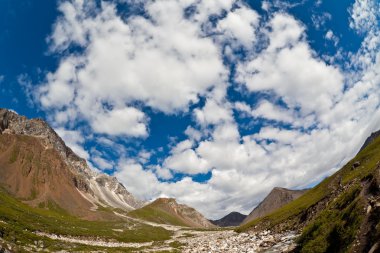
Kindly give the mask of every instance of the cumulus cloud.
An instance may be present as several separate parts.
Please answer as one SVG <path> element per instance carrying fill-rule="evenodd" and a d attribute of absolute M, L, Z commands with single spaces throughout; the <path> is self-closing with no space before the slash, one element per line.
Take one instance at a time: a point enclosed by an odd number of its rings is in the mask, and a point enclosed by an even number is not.
<path fill-rule="evenodd" d="M 250 48 L 256 40 L 255 35 L 255 31 L 258 25 L 259 19 L 258 14 L 254 11 L 250 9 L 242 7 L 243 8 L 238 8 L 233 11 L 228 13 L 228 14 L 225 18 L 218 22 L 218 30 L 224 33 L 239 44 L 241 44 L 248 48 Z"/>
<path fill-rule="evenodd" d="M 379 28 L 366 26 L 365 20 L 373 21 L 374 9 L 371 1 L 356 2 L 351 9 L 351 29 L 364 30 L 365 37 L 360 50 L 348 60 L 361 67 L 352 80 L 346 80 L 353 74 L 323 61 L 308 43 L 304 25 L 285 11 L 288 6 L 280 12 L 272 12 L 272 4 L 264 0 L 263 7 L 269 13 L 267 21 L 241 2 L 232 0 L 200 1 L 191 0 L 145 1 L 139 3 L 146 12 L 145 16 L 132 15 L 125 18 L 119 17 L 114 3 L 109 2 L 96 6 L 93 2 L 74 0 L 60 3 L 61 18 L 56 22 L 50 41 L 52 53 L 64 54 L 56 71 L 47 74 L 45 82 L 40 85 L 36 94 L 42 106 L 59 126 L 68 126 L 77 119 L 91 127 L 92 132 L 102 135 L 95 138 L 99 144 L 119 150 L 115 174 L 135 196 L 148 200 L 161 196 L 173 197 L 198 209 L 209 218 L 218 218 L 232 211 L 249 212 L 275 186 L 302 188 L 332 173 L 356 153 L 365 138 L 380 126 L 380 75 Z M 118 141 L 117 136 L 146 138 L 149 134 L 149 116 L 146 107 L 169 114 L 187 113 L 193 116 L 181 139 L 169 144 L 169 153 L 152 163 L 148 162 L 156 150 L 143 150 L 132 157 Z M 90 157 L 83 149 L 83 136 L 79 132 L 58 128 L 61 136 L 84 157 Z M 262 122 L 253 130 L 239 131 L 239 121 L 235 112 L 245 114 Z M 230 57 L 225 45 L 251 47 L 245 57 Z M 193 175 L 211 172 L 211 178 L 205 182 L 194 182 Z M 94 163 L 104 168 L 109 168 L 103 156 L 93 153 Z M 252 102 L 244 97 L 263 92 L 271 97 Z M 237 73 L 229 77 L 231 67 L 223 62 L 224 58 L 232 59 Z M 267 40 L 256 50 L 257 35 Z M 233 97 L 227 92 L 230 87 L 241 94 Z M 183 174 L 179 182 L 172 179 L 175 173 Z M 327 31 L 326 39 L 334 40 L 334 33 Z M 216 19 L 213 24 L 208 22 L 211 15 Z M 80 47 L 79 52 L 72 53 L 72 48 Z M 190 6 L 192 11 L 184 13 Z"/>
<path fill-rule="evenodd" d="M 111 169 L 113 168 L 113 164 L 108 161 L 105 159 L 99 156 L 94 156 L 93 155 L 92 160 L 98 168 L 103 170 L 107 169 Z"/>
<path fill-rule="evenodd" d="M 54 130 L 56 131 L 59 136 L 63 139 L 67 146 L 69 146 L 76 154 L 85 159 L 88 160 L 90 156 L 88 152 L 83 148 L 83 145 L 85 141 L 84 137 L 80 131 L 69 130 L 62 128 L 55 128 Z"/>
<path fill-rule="evenodd" d="M 247 104 L 243 102 L 239 102 L 235 103 L 235 109 L 236 109 L 249 115 L 250 116 L 257 118 L 264 118 L 266 119 L 278 121 L 286 123 L 295 123 L 295 117 L 291 111 L 276 105 L 266 100 L 260 102 L 258 106 L 254 109 L 253 109 Z"/>
<path fill-rule="evenodd" d="M 304 31 L 304 27 L 291 16 L 281 13 L 277 13 L 272 19 L 269 24 L 271 28 L 267 33 L 270 41 L 268 47 L 258 56 L 250 60 L 239 65 L 236 78 L 252 92 L 270 90 L 281 96 L 290 108 L 300 107 L 304 115 L 314 112 L 319 113 L 325 112 L 333 106 L 336 100 L 341 94 L 343 87 L 343 76 L 337 68 L 328 65 L 320 59 L 316 58 L 314 53 L 303 38 Z"/>
<path fill-rule="evenodd" d="M 131 108 L 132 103 L 141 102 L 150 107 L 168 113 L 186 111 L 189 104 L 197 102 L 200 96 L 215 85 L 224 81 L 227 72 L 217 47 L 210 38 L 205 37 L 199 24 L 183 18 L 184 8 L 188 6 L 184 3 L 172 0 L 146 3 L 145 8 L 149 17 L 131 16 L 125 21 L 118 15 L 114 4 L 103 2 L 99 8 L 90 1 L 73 0 L 61 3 L 59 9 L 62 15 L 56 23 L 50 40 L 52 52 L 70 51 L 71 46 L 81 46 L 81 53 L 74 53 L 62 58 L 57 70 L 46 75 L 46 83 L 41 84 L 37 93 L 42 106 L 48 110 L 53 110 L 62 123 L 70 118 L 65 115 L 71 112 L 72 117 L 82 117 L 96 132 L 112 135 L 146 136 L 147 132 L 144 113 L 135 108 Z M 219 5 L 223 7 L 226 3 L 221 0 Z M 205 6 L 210 9 L 216 6 Z M 101 120 L 105 124 L 98 124 Z"/>

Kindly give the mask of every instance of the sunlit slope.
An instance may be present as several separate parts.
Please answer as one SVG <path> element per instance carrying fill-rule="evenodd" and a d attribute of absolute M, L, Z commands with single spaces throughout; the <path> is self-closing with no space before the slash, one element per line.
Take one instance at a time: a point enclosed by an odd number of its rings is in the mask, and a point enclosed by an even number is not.
<path fill-rule="evenodd" d="M 158 241 L 169 239 L 172 233 L 160 227 L 155 227 L 140 223 L 125 220 L 103 221 L 91 221 L 80 219 L 70 215 L 52 202 L 43 208 L 33 208 L 10 196 L 4 189 L 0 189 L 0 241 L 18 245 L 19 247 L 17 251 L 23 252 L 23 246 L 27 247 L 35 244 L 35 241 L 43 240 L 44 249 L 49 250 L 58 250 L 63 249 L 70 250 L 89 250 L 93 247 L 73 244 L 68 244 L 58 241 L 54 241 L 47 238 L 35 235 L 34 232 L 45 232 L 45 233 L 93 239 L 109 240 L 120 242 L 135 242 Z"/>
<path fill-rule="evenodd" d="M 272 213 L 264 217 L 252 221 L 238 228 L 238 232 L 253 229 L 291 230 L 304 229 L 299 241 L 300 245 L 299 252 L 345 252 L 349 251 L 366 252 L 380 239 L 379 227 L 380 215 L 380 171 L 379 167 L 380 161 L 380 137 L 376 139 L 358 154 L 340 170 L 300 197 Z"/>
<path fill-rule="evenodd" d="M 127 214 L 130 215 L 129 216 L 142 219 L 153 222 L 172 225 L 191 227 L 200 228 L 211 228 L 215 226 L 205 218 L 198 212 L 195 209 L 182 204 L 178 204 L 174 199 L 168 198 L 160 198 L 140 209 L 135 210 Z"/>

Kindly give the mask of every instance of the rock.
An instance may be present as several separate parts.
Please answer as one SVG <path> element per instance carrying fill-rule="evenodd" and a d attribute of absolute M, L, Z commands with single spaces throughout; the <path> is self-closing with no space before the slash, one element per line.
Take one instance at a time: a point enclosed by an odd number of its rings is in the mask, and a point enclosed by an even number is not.
<path fill-rule="evenodd" d="M 379 243 L 378 242 L 374 244 L 371 248 L 368 253 L 373 253 L 377 252 L 377 251 L 379 248 Z"/>
<path fill-rule="evenodd" d="M 361 165 L 360 161 L 355 162 L 352 166 L 352 169 L 356 169 L 357 168 Z"/>
<path fill-rule="evenodd" d="M 73 182 L 75 186 L 81 193 L 85 194 L 87 200 L 96 205 L 104 206 L 104 203 L 115 208 L 120 208 L 129 211 L 141 207 L 145 204 L 133 196 L 126 189 L 116 178 L 96 172 L 89 167 L 85 159 L 81 158 L 73 152 L 47 123 L 41 119 L 28 119 L 10 110 L 0 108 L 0 133 L 5 133 L 17 135 L 26 135 L 36 137 L 46 149 L 53 149 L 58 152 L 63 162 L 67 164 L 69 168 L 74 174 Z"/>

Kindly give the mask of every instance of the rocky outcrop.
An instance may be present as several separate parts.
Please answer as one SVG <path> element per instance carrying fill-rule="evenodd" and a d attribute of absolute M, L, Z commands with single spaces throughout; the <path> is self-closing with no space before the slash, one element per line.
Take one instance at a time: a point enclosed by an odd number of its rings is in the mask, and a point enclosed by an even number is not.
<path fill-rule="evenodd" d="M 266 216 L 266 215 L 271 213 L 288 203 L 296 199 L 306 192 L 306 190 L 291 190 L 284 188 L 276 187 L 272 189 L 272 190 L 258 206 L 254 208 L 252 212 L 245 218 L 242 224 L 245 224 L 255 219 Z"/>
<path fill-rule="evenodd" d="M 116 208 L 121 208 L 128 211 L 141 207 L 144 203 L 134 198 L 116 178 L 103 174 L 98 173 L 89 168 L 85 160 L 76 155 L 70 148 L 66 146 L 64 142 L 58 135 L 46 122 L 41 119 L 29 119 L 14 112 L 6 109 L 0 109 L 0 134 L 5 134 L 17 136 L 29 136 L 35 138 L 39 141 L 44 148 L 48 150 L 53 150 L 57 152 L 62 160 L 67 166 L 72 173 L 71 178 L 72 183 L 85 199 L 91 202 L 95 206 L 108 206 Z"/>
<path fill-rule="evenodd" d="M 238 212 L 232 212 L 218 220 L 211 220 L 210 222 L 214 224 L 215 225 L 222 227 L 237 226 L 239 226 L 247 216 Z"/>

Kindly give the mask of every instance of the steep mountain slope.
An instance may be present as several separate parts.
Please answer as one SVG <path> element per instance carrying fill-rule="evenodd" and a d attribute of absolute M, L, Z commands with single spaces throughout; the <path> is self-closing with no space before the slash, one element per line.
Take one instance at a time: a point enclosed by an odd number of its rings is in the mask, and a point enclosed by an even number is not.
<path fill-rule="evenodd" d="M 158 223 L 174 225 L 191 227 L 200 228 L 211 228 L 215 226 L 210 222 L 201 214 L 195 210 L 195 209 L 183 204 L 179 204 L 172 198 L 160 198 L 140 209 L 128 213 L 129 216 L 139 218 L 150 221 Z"/>
<path fill-rule="evenodd" d="M 163 228 L 120 218 L 118 220 L 96 221 L 83 220 L 70 215 L 62 209 L 52 204 L 49 209 L 43 208 L 35 208 L 20 201 L 9 194 L 4 189 L 0 188 L 0 252 L 129 252 L 133 251 L 126 248 L 113 250 L 95 245 L 91 246 L 78 244 L 71 242 L 67 242 L 52 240 L 44 236 L 38 234 L 38 232 L 94 240 L 94 238 L 105 241 L 120 242 L 138 242 L 161 241 L 169 239 L 173 233 Z"/>
<path fill-rule="evenodd" d="M 378 252 L 380 248 L 379 242 L 380 238 L 380 137 L 377 137 L 348 163 L 343 168 L 297 199 L 268 215 L 252 221 L 240 227 L 237 231 L 268 229 L 273 231 L 302 230 L 297 252 Z"/>
<path fill-rule="evenodd" d="M 11 194 L 35 206 L 42 206 L 52 202 L 71 213 L 75 215 L 91 218 L 94 210 L 105 207 L 120 208 L 126 211 L 133 210 L 142 206 L 142 202 L 134 198 L 116 178 L 95 172 L 88 167 L 85 160 L 77 156 L 63 141 L 47 123 L 39 119 L 28 119 L 13 112 L 5 109 L 0 109 L 0 174 L 0 184 L 6 188 Z"/>
<path fill-rule="evenodd" d="M 272 189 L 272 190 L 257 207 L 253 209 L 251 213 L 245 218 L 242 224 L 245 224 L 253 220 L 264 216 L 271 213 L 277 209 L 292 201 L 296 199 L 306 192 L 306 190 L 291 190 L 284 188 L 276 187 Z"/>
<path fill-rule="evenodd" d="M 380 136 L 380 130 L 377 131 L 372 133 L 371 134 L 366 140 L 360 149 L 359 152 L 361 151 L 369 145 L 374 141 Z"/>
<path fill-rule="evenodd" d="M 247 216 L 238 212 L 231 212 L 222 218 L 218 220 L 212 220 L 209 222 L 213 223 L 213 224 L 221 227 L 236 226 L 240 225 Z"/>

